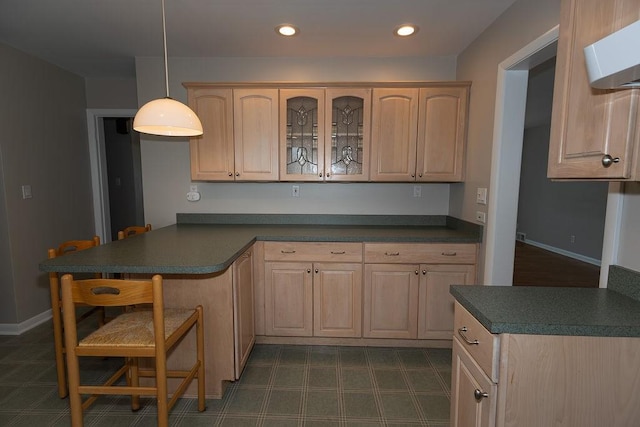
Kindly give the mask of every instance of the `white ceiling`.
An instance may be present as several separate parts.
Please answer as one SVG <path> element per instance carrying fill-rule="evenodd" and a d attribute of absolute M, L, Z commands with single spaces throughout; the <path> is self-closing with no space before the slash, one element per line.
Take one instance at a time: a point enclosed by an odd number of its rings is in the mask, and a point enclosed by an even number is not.
<path fill-rule="evenodd" d="M 457 56 L 502 13 L 516 0 L 166 0 L 168 57 L 266 56 L 271 57 L 341 57 L 366 56 L 387 57 L 410 56 Z M 85 77 L 135 77 L 134 56 L 162 57 L 161 0 L 0 0 L 0 41 Z M 392 34 L 394 27 L 404 23 L 415 23 L 420 29 L 416 36 L 401 40 Z M 301 35 L 288 39 L 277 35 L 273 28 L 280 23 L 292 23 L 301 29 Z"/>

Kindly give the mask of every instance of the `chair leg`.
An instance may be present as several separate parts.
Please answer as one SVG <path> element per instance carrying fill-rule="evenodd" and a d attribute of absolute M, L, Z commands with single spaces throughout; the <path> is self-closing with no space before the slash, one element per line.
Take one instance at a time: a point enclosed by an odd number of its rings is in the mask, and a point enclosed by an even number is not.
<path fill-rule="evenodd" d="M 156 383 L 157 417 L 158 427 L 168 427 L 168 395 L 167 372 L 166 354 L 162 354 L 156 358 Z"/>
<path fill-rule="evenodd" d="M 205 394 L 205 377 L 204 354 L 204 340 L 203 317 L 203 310 L 202 306 L 198 306 L 197 309 L 198 313 L 198 317 L 196 325 L 197 343 L 197 358 L 200 364 L 197 375 L 198 387 L 198 410 L 201 412 L 206 409 Z"/>
<path fill-rule="evenodd" d="M 138 370 L 139 358 L 135 357 L 127 359 L 125 363 L 129 364 L 129 371 L 128 375 L 130 376 L 129 380 L 131 387 L 139 387 L 139 379 Z M 131 395 L 131 403 L 132 411 L 136 411 L 140 409 L 140 395 Z"/>
<path fill-rule="evenodd" d="M 56 368 L 57 372 L 58 392 L 60 398 L 64 398 L 68 395 L 65 364 L 64 347 L 64 342 L 61 311 L 59 299 L 59 290 L 52 287 L 51 291 L 52 309 L 52 315 L 54 338 L 55 354 Z"/>
<path fill-rule="evenodd" d="M 68 363 L 69 387 L 69 398 L 71 421 L 72 427 L 83 427 L 82 397 L 78 390 L 80 383 L 80 377 L 78 357 L 74 355 L 70 358 L 68 354 L 67 360 L 72 359 L 74 360 Z"/>

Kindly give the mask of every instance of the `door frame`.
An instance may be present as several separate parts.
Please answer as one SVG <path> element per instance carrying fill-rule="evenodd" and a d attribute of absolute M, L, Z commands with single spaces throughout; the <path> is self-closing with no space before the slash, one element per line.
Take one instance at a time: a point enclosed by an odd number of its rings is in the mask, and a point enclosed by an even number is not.
<path fill-rule="evenodd" d="M 103 119 L 108 117 L 111 118 L 123 117 L 130 118 L 135 116 L 137 110 L 133 109 L 86 109 L 89 152 L 91 172 L 95 233 L 104 242 L 110 241 L 111 232 L 109 206 L 109 200 L 106 159 L 104 125 Z"/>
<path fill-rule="evenodd" d="M 560 27 L 556 26 L 501 62 L 498 66 L 491 167 L 488 209 L 485 250 L 485 259 L 483 283 L 487 285 L 498 284 L 512 286 L 519 189 L 519 179 L 513 179 L 520 176 L 527 88 L 529 69 L 555 56 Z M 610 183 L 608 192 L 599 287 L 606 287 L 609 266 L 616 262 L 622 214 L 623 190 L 621 183 Z"/>

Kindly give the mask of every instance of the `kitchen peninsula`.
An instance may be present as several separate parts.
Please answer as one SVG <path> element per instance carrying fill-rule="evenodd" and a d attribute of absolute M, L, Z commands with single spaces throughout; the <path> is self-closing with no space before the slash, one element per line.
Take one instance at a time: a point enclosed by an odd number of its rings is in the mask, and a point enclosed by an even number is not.
<path fill-rule="evenodd" d="M 412 343 L 451 340 L 452 310 L 434 297 L 450 299 L 448 289 L 449 283 L 476 284 L 476 252 L 483 232 L 480 226 L 444 216 L 189 214 L 178 214 L 176 224 L 137 236 L 42 262 L 41 270 L 49 272 L 163 274 L 166 305 L 176 307 L 203 304 L 205 309 L 206 387 L 208 397 L 222 397 L 227 381 L 238 379 L 257 335 L 289 335 L 283 338 L 327 340 L 317 342 L 370 345 L 374 342 L 384 345 L 386 339 L 402 338 Z M 296 295 L 310 302 L 316 289 L 324 289 L 323 267 L 343 267 L 347 264 L 354 268 L 345 272 L 341 270 L 338 281 L 330 282 L 334 296 L 319 293 L 313 309 L 287 315 L 279 306 L 298 308 L 305 305 L 277 299 Z M 332 324 L 309 316 L 323 312 L 326 302 L 345 301 L 345 294 L 353 303 L 343 317 L 332 315 L 331 319 L 342 319 L 353 327 Z M 265 244 L 297 245 L 295 249 L 278 246 L 275 256 L 283 259 L 265 261 Z M 390 297 L 409 303 L 404 314 L 395 306 L 392 314 L 383 304 Z M 427 292 L 437 307 L 446 306 L 451 312 L 422 309 L 428 307 Z M 271 264 L 276 283 L 271 283 L 265 272 L 265 264 Z M 178 369 L 181 364 L 181 354 L 173 354 L 169 361 Z M 304 287 L 299 293 L 296 278 L 303 276 Z M 362 278 L 363 269 L 372 279 L 373 286 L 367 287 L 367 277 Z M 344 338 L 344 330 L 353 330 L 360 334 Z M 288 276 L 292 263 L 303 268 Z M 389 275 L 400 277 L 387 286 Z M 405 329 L 399 337 L 396 322 Z M 382 256 L 392 259 L 382 263 Z M 289 270 L 275 268 L 284 265 Z M 314 332 L 315 325 L 323 326 Z M 382 267 L 368 269 L 362 266 Z"/>

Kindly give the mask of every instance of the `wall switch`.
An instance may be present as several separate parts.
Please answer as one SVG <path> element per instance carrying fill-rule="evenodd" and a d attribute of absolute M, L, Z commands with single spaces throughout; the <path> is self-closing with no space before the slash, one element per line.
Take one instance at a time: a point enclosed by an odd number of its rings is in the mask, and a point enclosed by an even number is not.
<path fill-rule="evenodd" d="M 413 188 L 413 197 L 416 198 L 420 198 L 421 196 L 421 186 L 419 185 L 415 185 Z"/>
<path fill-rule="evenodd" d="M 476 214 L 476 220 L 481 223 L 486 223 L 486 214 L 485 212 L 477 211 Z"/>
<path fill-rule="evenodd" d="M 32 198 L 32 190 L 30 185 L 22 185 L 21 189 L 22 191 L 22 198 L 24 199 L 28 199 Z"/>
<path fill-rule="evenodd" d="M 479 204 L 486 205 L 487 203 L 487 188 L 477 188 L 477 203 Z"/>
<path fill-rule="evenodd" d="M 570 243 L 573 243 L 571 244 L 575 243 L 576 237 L 575 235 L 571 235 L 570 238 Z"/>
<path fill-rule="evenodd" d="M 292 188 L 292 197 L 296 198 L 300 196 L 300 190 L 299 185 L 293 185 Z"/>

